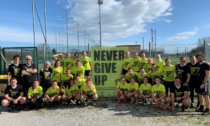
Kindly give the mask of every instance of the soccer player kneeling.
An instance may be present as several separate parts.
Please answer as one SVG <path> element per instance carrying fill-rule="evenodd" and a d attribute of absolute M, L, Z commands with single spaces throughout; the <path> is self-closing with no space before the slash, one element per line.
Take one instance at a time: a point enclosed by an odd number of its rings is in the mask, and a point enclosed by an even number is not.
<path fill-rule="evenodd" d="M 118 100 L 117 102 L 118 104 L 122 101 L 120 100 L 124 100 L 124 103 L 127 103 L 127 95 L 129 87 L 129 85 L 127 82 L 126 84 L 125 77 L 122 77 L 120 82 L 118 82 L 116 89 L 116 93 Z"/>
<path fill-rule="evenodd" d="M 21 85 L 17 84 L 17 80 L 16 78 L 12 78 L 11 81 L 11 85 L 8 85 L 6 89 L 5 88 L 4 97 L 6 99 L 1 100 L 3 101 L 1 102 L 2 106 L 7 107 L 8 107 L 10 112 L 15 108 L 19 109 L 18 110 L 22 107 L 19 105 L 21 105 L 25 104 L 26 98 L 22 96 L 24 95 L 23 91 L 23 87 Z"/>
<path fill-rule="evenodd" d="M 136 82 L 134 77 L 131 77 L 130 80 L 130 82 L 127 95 L 128 98 L 131 98 L 131 103 L 132 103 L 136 102 L 134 101 L 137 100 L 138 96 L 138 89 L 139 87 L 137 82 Z"/>
<path fill-rule="evenodd" d="M 86 80 L 86 85 L 83 85 L 81 88 L 82 94 L 81 99 L 84 103 L 86 107 L 87 103 L 87 99 L 92 98 L 93 98 L 94 102 L 93 101 L 93 106 L 96 106 L 96 102 L 98 99 L 98 97 L 96 89 L 94 85 L 91 80 L 87 79 L 89 80 Z"/>
<path fill-rule="evenodd" d="M 145 105 L 148 104 L 149 99 L 153 98 L 152 97 L 151 93 L 151 89 L 152 87 L 150 83 L 148 83 L 148 77 L 144 77 L 143 81 L 144 81 L 143 85 L 142 83 L 139 89 L 139 98 L 143 100 Z"/>
<path fill-rule="evenodd" d="M 74 103 L 74 100 L 81 100 L 81 95 L 80 95 L 78 86 L 75 84 L 73 79 L 70 79 L 68 84 L 67 85 L 65 89 L 66 93 L 62 98 L 62 100 L 67 101 L 67 105 L 71 103 Z"/>
<path fill-rule="evenodd" d="M 163 110 L 166 110 L 166 106 L 165 101 L 166 94 L 165 91 L 166 93 L 165 87 L 162 83 L 161 85 L 161 80 L 158 76 L 157 78 L 156 76 L 155 81 L 156 84 L 152 86 L 152 97 L 155 103 L 155 106 L 156 108 L 159 107 L 159 102 L 160 102 L 162 106 L 163 104 Z"/>
<path fill-rule="evenodd" d="M 60 89 L 56 81 L 53 81 L 52 84 L 52 86 L 48 88 L 45 94 L 45 102 L 48 103 L 53 104 L 51 103 L 58 104 L 60 100 L 60 94 L 59 96 L 60 90 Z"/>
<path fill-rule="evenodd" d="M 170 89 L 170 97 L 167 97 L 166 99 L 166 103 L 168 103 L 172 105 L 172 112 L 175 112 L 174 103 L 175 102 L 182 103 L 181 111 L 183 112 L 185 111 L 184 108 L 188 106 L 189 106 L 190 102 L 189 99 L 187 86 L 185 86 L 181 85 L 181 80 L 178 76 L 177 78 L 176 76 L 174 84 Z"/>
<path fill-rule="evenodd" d="M 27 98 L 27 102 L 29 105 L 30 109 L 33 109 L 35 107 L 41 108 L 43 104 L 44 100 L 42 96 L 43 94 L 43 90 L 41 86 L 39 86 L 39 82 L 38 81 L 34 81 L 33 86 L 30 87 L 28 91 Z"/>

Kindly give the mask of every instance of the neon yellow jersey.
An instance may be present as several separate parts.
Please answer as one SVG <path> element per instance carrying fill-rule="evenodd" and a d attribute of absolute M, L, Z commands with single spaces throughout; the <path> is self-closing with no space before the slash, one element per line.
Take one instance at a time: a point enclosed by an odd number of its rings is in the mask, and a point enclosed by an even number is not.
<path fill-rule="evenodd" d="M 63 68 L 61 67 L 57 67 L 59 68 L 55 67 L 57 68 L 51 67 L 53 71 L 52 72 L 52 79 L 53 81 L 57 81 L 59 84 L 61 82 L 63 73 Z"/>
<path fill-rule="evenodd" d="M 133 62 L 133 58 L 129 57 L 131 58 L 124 58 L 122 61 L 123 66 L 124 65 L 123 69 L 128 70 L 131 66 L 132 68 Z"/>
<path fill-rule="evenodd" d="M 133 58 L 133 67 L 132 67 L 134 72 L 139 72 L 141 64 L 140 63 L 141 58 L 139 56 L 135 58 Z"/>
<path fill-rule="evenodd" d="M 64 90 L 66 90 L 66 95 L 69 96 L 75 96 L 77 92 L 79 89 L 77 85 L 73 85 L 73 87 L 68 87 Z"/>
<path fill-rule="evenodd" d="M 27 96 L 32 98 L 43 95 L 43 90 L 41 86 L 39 86 L 35 89 L 32 87 L 29 88 Z"/>
<path fill-rule="evenodd" d="M 68 83 L 70 79 L 73 79 L 73 75 L 71 74 L 68 76 L 65 74 L 62 75 L 62 80 L 64 83 Z"/>
<path fill-rule="evenodd" d="M 130 81 L 130 78 L 133 77 L 137 80 L 139 79 L 139 74 L 136 72 L 131 73 L 133 74 L 126 73 L 125 78 L 127 81 Z"/>
<path fill-rule="evenodd" d="M 75 65 L 76 67 L 76 64 L 77 60 L 80 60 L 78 59 L 76 59 L 72 58 L 72 69 Z"/>
<path fill-rule="evenodd" d="M 92 84 L 92 90 L 89 88 L 88 88 L 86 84 L 82 86 L 81 89 L 84 93 L 85 91 L 85 94 L 90 95 L 94 95 L 92 94 L 97 93 L 95 86 Z"/>
<path fill-rule="evenodd" d="M 139 74 L 138 75 L 139 78 L 138 78 L 137 82 L 140 84 L 144 83 L 143 82 L 144 77 L 148 77 L 148 74 L 145 73 L 143 76 Z"/>
<path fill-rule="evenodd" d="M 119 89 L 124 92 L 124 91 L 128 91 L 129 89 L 129 84 L 125 82 L 125 84 L 123 84 L 120 82 L 119 81 L 116 88 Z"/>
<path fill-rule="evenodd" d="M 80 82 L 75 81 L 75 85 L 82 87 L 84 85 L 86 85 L 86 79 L 81 79 Z"/>
<path fill-rule="evenodd" d="M 128 90 L 131 92 L 139 91 L 138 90 L 139 86 L 138 83 L 134 82 L 136 83 L 132 84 L 130 82 Z"/>
<path fill-rule="evenodd" d="M 163 80 L 166 81 L 170 82 L 175 80 L 175 66 L 171 65 L 170 67 L 165 66 L 164 68 L 163 66 L 163 73 L 164 77 Z"/>
<path fill-rule="evenodd" d="M 158 98 L 162 97 L 165 92 L 165 86 L 162 84 L 158 85 L 160 86 L 154 85 L 152 87 L 152 93 L 155 93 L 157 98 Z"/>
<path fill-rule="evenodd" d="M 55 57 L 54 59 L 55 61 L 58 60 L 60 61 L 60 66 L 63 67 L 64 67 L 64 59 L 62 58 L 63 59 Z"/>
<path fill-rule="evenodd" d="M 144 58 L 144 59 L 141 58 L 140 62 L 141 66 L 139 67 L 144 68 L 145 64 L 149 63 L 148 62 L 148 58 Z"/>
<path fill-rule="evenodd" d="M 148 72 L 151 70 L 152 70 L 152 65 L 147 63 L 144 65 L 144 68 L 147 73 Z"/>
<path fill-rule="evenodd" d="M 150 95 L 151 94 L 151 90 L 152 88 L 151 84 L 147 83 L 148 84 L 143 83 L 143 85 L 142 83 L 139 89 L 139 93 L 145 95 Z"/>
<path fill-rule="evenodd" d="M 55 86 L 57 87 L 54 89 L 52 87 L 52 86 L 48 88 L 46 92 L 46 94 L 50 97 L 57 95 L 60 93 L 60 89 L 59 86 Z"/>
<path fill-rule="evenodd" d="M 65 75 L 66 71 L 67 68 L 72 69 L 72 59 L 71 58 L 67 59 L 62 59 L 63 63 L 62 69 L 63 67 L 63 72 Z"/>
<path fill-rule="evenodd" d="M 153 85 L 155 82 L 155 78 L 157 77 L 161 77 L 162 74 L 161 71 L 157 71 L 159 70 L 155 71 L 149 71 L 148 73 L 148 77 L 152 79 Z"/>
<path fill-rule="evenodd" d="M 86 57 L 88 56 L 84 57 L 82 56 L 80 59 L 82 63 L 84 68 L 86 69 L 84 70 L 91 70 L 91 66 L 90 65 L 91 61 L 90 57 Z"/>
<path fill-rule="evenodd" d="M 85 69 L 82 65 L 81 67 L 74 66 L 72 69 L 72 73 L 77 76 L 77 75 L 82 79 L 84 79 Z"/>
<path fill-rule="evenodd" d="M 158 69 L 158 70 L 162 72 L 164 65 L 165 67 L 165 62 L 163 61 L 159 61 L 155 60 L 154 62 Z"/>

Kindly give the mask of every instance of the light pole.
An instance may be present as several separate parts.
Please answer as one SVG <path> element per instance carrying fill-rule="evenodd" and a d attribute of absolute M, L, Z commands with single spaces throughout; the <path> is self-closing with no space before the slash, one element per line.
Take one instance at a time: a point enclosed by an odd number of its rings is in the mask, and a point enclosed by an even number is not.
<path fill-rule="evenodd" d="M 103 0 L 98 0 L 99 10 L 99 23 L 100 37 L 100 41 L 99 39 L 100 48 L 102 46 L 101 33 L 101 7 L 99 7 L 103 4 Z"/>
<path fill-rule="evenodd" d="M 66 31 L 67 43 L 67 53 L 68 51 L 68 43 L 69 45 L 68 40 L 68 11 L 66 9 Z"/>
<path fill-rule="evenodd" d="M 35 27 L 35 21 L 34 8 L 35 4 L 34 6 L 34 0 L 32 0 L 32 14 L 33 28 L 33 33 L 34 45 L 35 48 L 36 44 L 36 40 Z"/>

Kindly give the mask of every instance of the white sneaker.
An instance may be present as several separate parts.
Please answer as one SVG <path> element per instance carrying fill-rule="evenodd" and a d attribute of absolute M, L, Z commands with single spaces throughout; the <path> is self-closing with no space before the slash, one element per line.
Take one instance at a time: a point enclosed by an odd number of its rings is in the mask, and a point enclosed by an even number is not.
<path fill-rule="evenodd" d="M 84 106 L 87 106 L 87 102 L 84 101 Z"/>
<path fill-rule="evenodd" d="M 96 106 L 96 102 L 93 102 L 93 106 Z"/>

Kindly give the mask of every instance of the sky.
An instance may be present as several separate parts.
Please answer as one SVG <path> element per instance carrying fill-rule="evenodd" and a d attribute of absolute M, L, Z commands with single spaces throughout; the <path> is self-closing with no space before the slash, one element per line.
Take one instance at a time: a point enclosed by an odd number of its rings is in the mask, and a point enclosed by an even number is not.
<path fill-rule="evenodd" d="M 198 40 L 210 36 L 210 0 L 130 0 L 103 0 L 103 4 L 101 6 L 101 22 L 102 42 L 102 46 L 128 45 L 139 44 L 143 46 L 143 37 L 144 39 L 144 48 L 148 48 L 149 42 L 151 42 L 151 29 L 156 32 L 156 44 L 157 48 L 163 48 L 176 51 L 178 49 L 187 49 L 189 50 L 197 45 Z M 97 0 L 46 0 L 46 22 L 47 44 L 61 48 L 66 48 L 67 39 L 66 20 L 68 23 L 68 38 L 69 46 L 83 46 L 89 43 L 90 45 L 99 44 L 99 5 L 97 4 Z M 0 47 L 34 46 L 33 31 L 32 8 L 32 0 L 0 0 Z M 41 24 L 45 35 L 44 14 L 44 0 L 34 0 L 38 14 L 35 13 L 35 32 L 36 46 L 45 42 L 40 25 Z M 38 18 L 40 18 L 40 24 Z"/>

